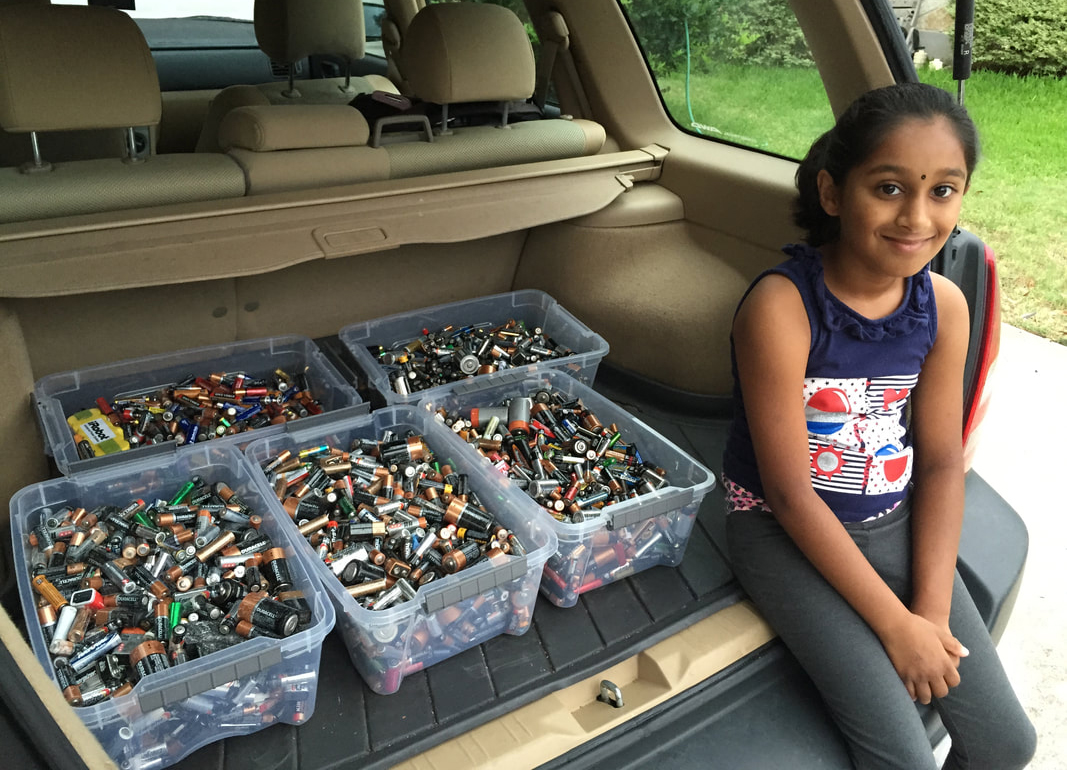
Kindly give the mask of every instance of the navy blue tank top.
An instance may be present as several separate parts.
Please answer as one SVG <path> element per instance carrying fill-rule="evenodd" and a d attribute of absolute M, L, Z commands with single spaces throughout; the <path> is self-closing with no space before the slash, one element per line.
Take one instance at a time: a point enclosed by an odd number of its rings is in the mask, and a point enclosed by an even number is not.
<path fill-rule="evenodd" d="M 936 303 L 927 266 L 907 280 L 904 299 L 896 311 L 881 319 L 868 319 L 838 300 L 825 286 L 821 252 L 804 244 L 784 247 L 790 259 L 757 277 L 744 296 L 766 275 L 773 273 L 784 275 L 796 285 L 808 314 L 811 341 L 803 386 L 804 409 L 807 422 L 811 481 L 816 492 L 842 521 L 860 521 L 891 508 L 906 495 L 913 467 L 913 452 L 906 422 L 906 406 L 937 333 Z M 764 496 L 737 374 L 736 358 L 731 337 L 731 358 L 734 380 L 734 414 L 724 457 L 723 475 L 759 496 Z"/>

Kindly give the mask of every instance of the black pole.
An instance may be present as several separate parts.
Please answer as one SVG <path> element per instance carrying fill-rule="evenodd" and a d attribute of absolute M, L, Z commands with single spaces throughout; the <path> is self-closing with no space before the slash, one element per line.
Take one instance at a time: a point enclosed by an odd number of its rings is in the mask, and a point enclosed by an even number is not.
<path fill-rule="evenodd" d="M 974 35 L 974 0 L 956 0 L 955 30 L 953 66 L 953 78 L 958 82 L 958 89 L 957 98 L 960 105 L 964 104 L 964 83 L 970 77 L 972 62 L 972 50 Z"/>

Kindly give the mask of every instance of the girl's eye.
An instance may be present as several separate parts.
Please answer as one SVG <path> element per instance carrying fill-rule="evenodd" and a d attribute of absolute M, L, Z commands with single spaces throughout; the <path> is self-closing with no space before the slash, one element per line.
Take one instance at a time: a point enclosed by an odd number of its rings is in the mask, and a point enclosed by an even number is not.
<path fill-rule="evenodd" d="M 942 198 L 949 198 L 956 190 L 950 185 L 938 185 L 932 191 L 935 197 Z"/>
<path fill-rule="evenodd" d="M 883 194 L 889 196 L 894 196 L 901 193 L 900 187 L 892 183 L 885 183 L 879 186 L 879 191 Z"/>

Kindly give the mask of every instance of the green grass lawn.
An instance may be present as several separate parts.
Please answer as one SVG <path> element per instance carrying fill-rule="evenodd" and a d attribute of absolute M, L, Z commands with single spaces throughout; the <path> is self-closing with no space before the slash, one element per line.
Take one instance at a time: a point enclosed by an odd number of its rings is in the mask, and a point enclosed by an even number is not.
<path fill-rule="evenodd" d="M 1023 78 L 988 72 L 976 72 L 966 85 L 966 103 L 981 133 L 983 153 L 962 210 L 961 224 L 984 239 L 997 252 L 1001 279 L 1004 321 L 1067 345 L 1067 92 L 1067 79 Z M 670 112 L 680 124 L 705 134 L 797 158 L 805 153 L 812 139 L 832 125 L 832 117 L 818 74 L 814 69 L 775 69 L 731 66 L 691 77 L 687 104 L 685 74 L 660 77 L 659 83 Z M 948 71 L 923 70 L 920 78 L 955 93 L 956 87 Z"/>

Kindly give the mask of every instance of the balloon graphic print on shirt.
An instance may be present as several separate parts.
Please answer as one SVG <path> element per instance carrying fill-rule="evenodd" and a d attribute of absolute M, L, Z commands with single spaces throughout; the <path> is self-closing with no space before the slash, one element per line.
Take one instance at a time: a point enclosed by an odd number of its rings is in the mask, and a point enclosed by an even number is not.
<path fill-rule="evenodd" d="M 917 374 L 871 378 L 806 378 L 804 384 L 805 414 L 808 432 L 812 483 L 815 488 L 854 494 L 883 494 L 903 490 L 910 480 L 913 456 L 911 447 L 906 444 L 907 433 L 903 417 L 907 401 L 917 381 Z"/>

